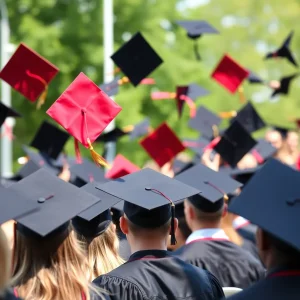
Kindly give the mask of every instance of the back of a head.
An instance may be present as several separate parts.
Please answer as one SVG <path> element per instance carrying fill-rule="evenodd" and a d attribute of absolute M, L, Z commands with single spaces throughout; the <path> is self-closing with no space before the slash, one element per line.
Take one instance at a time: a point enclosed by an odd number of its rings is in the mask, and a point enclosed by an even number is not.
<path fill-rule="evenodd" d="M 115 228 L 113 223 L 110 223 L 106 230 L 98 236 L 94 238 L 87 238 L 82 235 L 78 233 L 76 234 L 87 252 L 87 262 L 89 266 L 88 275 L 89 280 L 92 281 L 96 278 L 104 274 L 108 273 L 119 266 L 124 263 L 124 260 L 120 257 L 119 252 L 119 240 L 117 236 Z"/>
<path fill-rule="evenodd" d="M 0 259 L 1 263 L 0 278 L 0 296 L 4 291 L 9 283 L 11 268 L 11 257 L 6 236 L 2 229 L 0 227 Z"/>
<path fill-rule="evenodd" d="M 31 299 L 81 299 L 83 292 L 88 300 L 90 299 L 89 290 L 90 286 L 86 276 L 88 268 L 86 262 L 85 254 L 78 242 L 70 226 L 62 230 L 55 232 L 43 238 L 29 235 L 17 231 L 16 236 L 16 243 L 14 257 L 13 286 L 16 287 L 19 296 L 26 300 L 29 296 Z"/>

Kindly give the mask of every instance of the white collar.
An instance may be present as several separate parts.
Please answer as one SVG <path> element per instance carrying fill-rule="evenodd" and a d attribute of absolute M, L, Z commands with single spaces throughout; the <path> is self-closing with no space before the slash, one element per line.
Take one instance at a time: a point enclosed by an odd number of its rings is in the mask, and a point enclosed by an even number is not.
<path fill-rule="evenodd" d="M 209 228 L 205 229 L 200 229 L 195 231 L 190 235 L 186 241 L 186 244 L 188 244 L 197 240 L 211 239 L 212 240 L 225 240 L 229 241 L 229 239 L 228 237 L 222 229 L 218 228 Z"/>
<path fill-rule="evenodd" d="M 233 224 L 234 229 L 236 229 L 236 230 L 243 227 L 248 225 L 250 222 L 246 219 L 240 216 L 239 216 L 234 219 L 232 224 Z"/>

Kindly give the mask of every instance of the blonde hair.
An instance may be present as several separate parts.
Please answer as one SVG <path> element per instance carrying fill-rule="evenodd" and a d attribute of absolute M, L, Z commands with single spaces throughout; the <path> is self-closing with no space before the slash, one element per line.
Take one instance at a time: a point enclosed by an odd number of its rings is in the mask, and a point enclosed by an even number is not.
<path fill-rule="evenodd" d="M 243 242 L 243 238 L 241 237 L 233 226 L 233 220 L 237 216 L 229 212 L 227 212 L 227 214 L 222 218 L 221 227 L 224 231 L 225 233 L 228 237 L 230 241 L 239 246 L 242 246 L 244 241 Z"/>
<path fill-rule="evenodd" d="M 9 281 L 11 272 L 11 254 L 8 246 L 8 242 L 5 234 L 3 230 L 0 227 L 0 259 L 1 263 L 0 282 L 0 295 L 4 292 L 6 287 L 9 285 Z"/>
<path fill-rule="evenodd" d="M 78 299 L 82 299 L 82 294 L 84 294 L 86 299 L 90 300 L 90 290 L 98 294 L 98 291 L 90 285 L 86 277 L 87 267 L 84 253 L 70 226 L 64 232 L 50 235 L 50 237 L 40 238 L 29 237 L 23 235 L 17 231 L 16 236 L 16 243 L 14 257 L 15 264 L 14 268 L 12 284 L 16 287 L 19 297 L 29 300 Z"/>
<path fill-rule="evenodd" d="M 111 223 L 103 233 L 97 237 L 93 238 L 94 239 L 87 238 L 82 235 L 78 233 L 78 238 L 82 243 L 87 255 L 87 263 L 88 265 L 87 278 L 91 281 L 100 276 L 109 272 L 123 264 L 125 262 L 118 253 L 119 247 L 119 241 L 115 231 L 113 223 Z"/>

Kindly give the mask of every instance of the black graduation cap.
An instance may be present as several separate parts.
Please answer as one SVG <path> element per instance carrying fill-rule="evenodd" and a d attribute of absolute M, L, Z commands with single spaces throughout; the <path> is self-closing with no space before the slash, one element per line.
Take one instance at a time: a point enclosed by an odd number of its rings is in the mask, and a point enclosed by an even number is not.
<path fill-rule="evenodd" d="M 60 167 L 57 166 L 53 164 L 53 160 L 46 155 L 41 153 L 32 151 L 29 147 L 28 147 L 24 145 L 22 147 L 27 156 L 28 156 L 29 160 L 18 172 L 19 175 L 23 178 L 24 178 L 30 175 L 39 169 L 42 168 L 46 169 L 47 171 L 53 175 L 58 175 L 60 171 Z"/>
<path fill-rule="evenodd" d="M 252 71 L 251 70 L 247 70 L 250 72 L 248 77 L 247 79 L 249 83 L 254 84 L 264 84 L 265 82 L 262 78 Z"/>
<path fill-rule="evenodd" d="M 184 172 L 174 178 L 201 191 L 201 193 L 190 197 L 189 200 L 195 207 L 206 212 L 215 212 L 219 210 L 224 204 L 224 200 L 228 200 L 227 194 L 234 192 L 238 188 L 243 185 L 234 180 L 227 175 L 219 172 L 216 172 L 200 163 Z"/>
<path fill-rule="evenodd" d="M 272 146 L 272 144 L 264 139 L 258 139 L 257 142 L 256 146 L 252 149 L 254 150 L 260 155 L 263 160 L 266 160 L 274 155 L 277 151 L 277 149 L 276 148 Z"/>
<path fill-rule="evenodd" d="M 77 232 L 85 237 L 94 238 L 98 236 L 104 232 L 110 224 L 112 219 L 111 215 L 110 208 L 121 201 L 120 199 L 106 193 L 98 189 L 96 183 L 90 183 L 80 188 L 89 193 L 90 193 L 99 199 L 99 202 L 90 207 L 82 212 L 76 217 L 72 221 L 73 226 Z"/>
<path fill-rule="evenodd" d="M 44 121 L 41 125 L 31 143 L 30 146 L 36 148 L 41 152 L 47 155 L 53 159 L 57 159 L 57 158 L 63 149 L 66 143 L 70 136 L 66 131 L 61 130 L 54 125 L 46 121 Z"/>
<path fill-rule="evenodd" d="M 292 81 L 293 80 L 300 75 L 298 74 L 300 73 L 295 73 L 295 74 L 288 76 L 284 77 L 280 80 L 280 84 L 279 88 L 275 89 L 274 90 L 271 96 L 272 97 L 276 96 L 277 95 L 281 94 L 285 95 L 289 93 L 290 85 Z"/>
<path fill-rule="evenodd" d="M 236 167 L 236 168 L 225 167 L 221 167 L 219 170 L 220 173 L 223 173 L 228 175 L 232 177 L 239 182 L 244 185 L 248 184 L 247 183 L 257 171 L 259 171 L 262 167 L 260 164 L 259 166 L 252 168 L 240 169 Z"/>
<path fill-rule="evenodd" d="M 38 203 L 34 203 L 25 197 L 22 192 L 14 191 L 7 188 L 0 187 L 0 194 L 1 198 L 0 203 L 0 225 L 10 220 L 15 220 L 18 218 L 26 216 L 38 210 L 39 208 Z"/>
<path fill-rule="evenodd" d="M 174 179 L 172 179 L 151 169 L 146 168 L 136 172 L 107 183 L 96 186 L 101 190 L 107 193 L 125 201 L 124 206 L 124 213 L 131 222 L 143 228 L 155 228 L 164 224 L 172 217 L 171 227 L 172 231 L 171 238 L 173 245 L 175 242 L 174 222 L 175 208 L 174 203 L 191 196 L 200 192 L 200 191 L 192 187 L 186 185 Z"/>
<path fill-rule="evenodd" d="M 248 102 L 237 114 L 231 121 L 231 123 L 236 120 L 240 122 L 249 133 L 251 133 L 261 129 L 265 127 L 266 125 L 265 123 L 256 110 L 250 101 L 248 101 Z"/>
<path fill-rule="evenodd" d="M 226 131 L 222 135 L 221 139 L 214 148 L 215 151 L 219 153 L 224 160 L 232 167 L 234 168 L 237 164 L 244 156 L 246 154 L 255 146 L 257 142 L 252 137 L 248 131 L 237 121 L 234 121 Z"/>
<path fill-rule="evenodd" d="M 184 139 L 183 141 L 183 145 L 187 148 L 191 150 L 199 156 L 201 157 L 203 155 L 205 147 L 209 145 L 210 142 L 211 141 L 203 137 L 201 137 L 197 139 Z"/>
<path fill-rule="evenodd" d="M 299 222 L 300 208 L 300 188 L 299 184 L 300 178 L 300 174 L 296 171 L 275 159 L 270 159 L 259 172 L 255 174 L 245 187 L 242 192 L 229 207 L 230 211 L 247 219 L 252 223 L 257 225 L 264 230 L 286 243 L 290 245 L 296 249 L 300 250 Z"/>
<path fill-rule="evenodd" d="M 173 170 L 175 174 L 176 175 L 177 175 L 187 170 L 195 165 L 196 164 L 192 161 L 188 162 L 185 162 L 179 159 L 175 159 L 173 163 Z"/>
<path fill-rule="evenodd" d="M 39 210 L 29 215 L 17 219 L 18 224 L 22 225 L 16 228 L 23 233 L 38 237 L 44 237 L 62 226 L 66 223 L 81 212 L 98 202 L 98 198 L 48 173 L 46 170 L 40 169 L 31 175 L 9 187 L 8 189 L 19 193 L 25 198 L 28 198 L 32 204 L 38 204 Z"/>
<path fill-rule="evenodd" d="M 200 38 L 203 34 L 217 34 L 220 32 L 207 22 L 202 20 L 203 21 L 198 21 L 194 20 L 188 21 L 184 20 L 186 21 L 177 21 L 176 23 L 180 26 L 184 28 L 187 32 L 188 37 L 194 40 L 195 40 L 194 47 L 194 51 L 197 59 L 200 60 L 201 58 L 198 50 L 198 46 L 196 40 Z"/>
<path fill-rule="evenodd" d="M 289 47 L 290 47 L 291 40 L 293 36 L 294 32 L 295 31 L 291 31 L 291 32 L 284 42 L 280 48 L 273 52 L 268 53 L 265 57 L 265 59 L 267 59 L 279 57 L 285 58 L 291 63 L 295 66 L 298 67 L 298 65 Z"/>
<path fill-rule="evenodd" d="M 2 126 L 5 121 L 6 118 L 9 117 L 21 117 L 21 115 L 13 109 L 0 102 L 0 127 Z"/>
<path fill-rule="evenodd" d="M 145 118 L 143 121 L 135 125 L 134 126 L 133 130 L 129 133 L 130 139 L 131 140 L 138 138 L 145 135 L 149 132 L 150 126 L 150 120 L 149 118 Z"/>
<path fill-rule="evenodd" d="M 189 126 L 194 129 L 200 132 L 201 132 L 202 136 L 206 138 L 210 139 L 214 136 L 215 136 L 218 131 L 218 126 L 219 126 L 221 122 L 221 118 L 203 106 L 200 106 L 197 110 L 196 116 L 195 117 L 190 119 L 189 122 Z"/>
<path fill-rule="evenodd" d="M 81 164 L 77 164 L 73 165 L 70 169 L 71 174 L 73 174 L 83 182 L 84 184 L 92 182 L 103 183 L 109 181 L 105 178 L 105 174 L 104 170 L 95 165 L 94 163 L 86 159 L 84 159 Z"/>
<path fill-rule="evenodd" d="M 99 86 L 102 91 L 106 94 L 111 97 L 119 93 L 119 85 L 120 87 L 119 81 L 121 78 L 120 76 L 116 76 L 113 81 L 109 82 L 110 83 L 105 83 Z"/>
<path fill-rule="evenodd" d="M 138 32 L 116 52 L 111 56 L 111 57 L 114 62 L 122 71 L 129 79 L 132 84 L 136 86 L 145 78 L 157 68 L 163 61 L 141 34 Z"/>
<path fill-rule="evenodd" d="M 108 132 L 102 134 L 97 138 L 96 142 L 105 142 L 103 143 L 110 142 L 114 142 L 118 140 L 120 138 L 128 134 L 128 132 L 126 132 L 122 129 L 118 127 L 115 127 L 114 129 Z"/>

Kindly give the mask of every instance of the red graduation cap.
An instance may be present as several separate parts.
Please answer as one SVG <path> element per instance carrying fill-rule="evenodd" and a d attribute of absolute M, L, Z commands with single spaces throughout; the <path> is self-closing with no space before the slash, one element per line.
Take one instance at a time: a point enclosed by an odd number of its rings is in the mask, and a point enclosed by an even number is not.
<path fill-rule="evenodd" d="M 179 139 L 166 123 L 163 123 L 154 131 L 142 140 L 140 142 L 141 145 L 148 153 L 157 163 L 161 167 L 172 160 L 178 153 L 182 152 L 185 148 L 181 141 Z"/>
<path fill-rule="evenodd" d="M 246 69 L 244 68 L 235 61 L 228 55 L 227 54 L 223 56 L 223 57 L 212 74 L 211 76 L 220 84 L 223 86 L 232 93 L 235 93 L 244 80 L 249 76 L 250 72 Z"/>
<path fill-rule="evenodd" d="M 118 154 L 115 159 L 113 163 L 112 168 L 106 173 L 105 177 L 111 179 L 116 179 L 123 176 L 127 175 L 140 170 L 140 168 L 131 162 L 122 155 L 120 154 Z"/>
<path fill-rule="evenodd" d="M 26 98 L 32 102 L 35 102 L 41 94 L 40 100 L 41 100 L 40 106 L 44 102 L 47 94 L 48 85 L 58 72 L 59 69 L 37 53 L 22 43 L 21 43 L 11 58 L 0 73 L 0 78 L 9 84 L 13 88 L 20 93 Z"/>
<path fill-rule="evenodd" d="M 111 99 L 92 81 L 84 74 L 80 73 L 76 78 L 48 110 L 47 114 L 68 131 L 76 140 L 75 147 L 78 158 L 79 156 L 79 152 L 78 141 L 84 146 L 90 150 L 94 161 L 99 165 L 106 165 L 105 160 L 93 150 L 92 144 L 109 124 L 118 114 L 123 109 Z"/>

